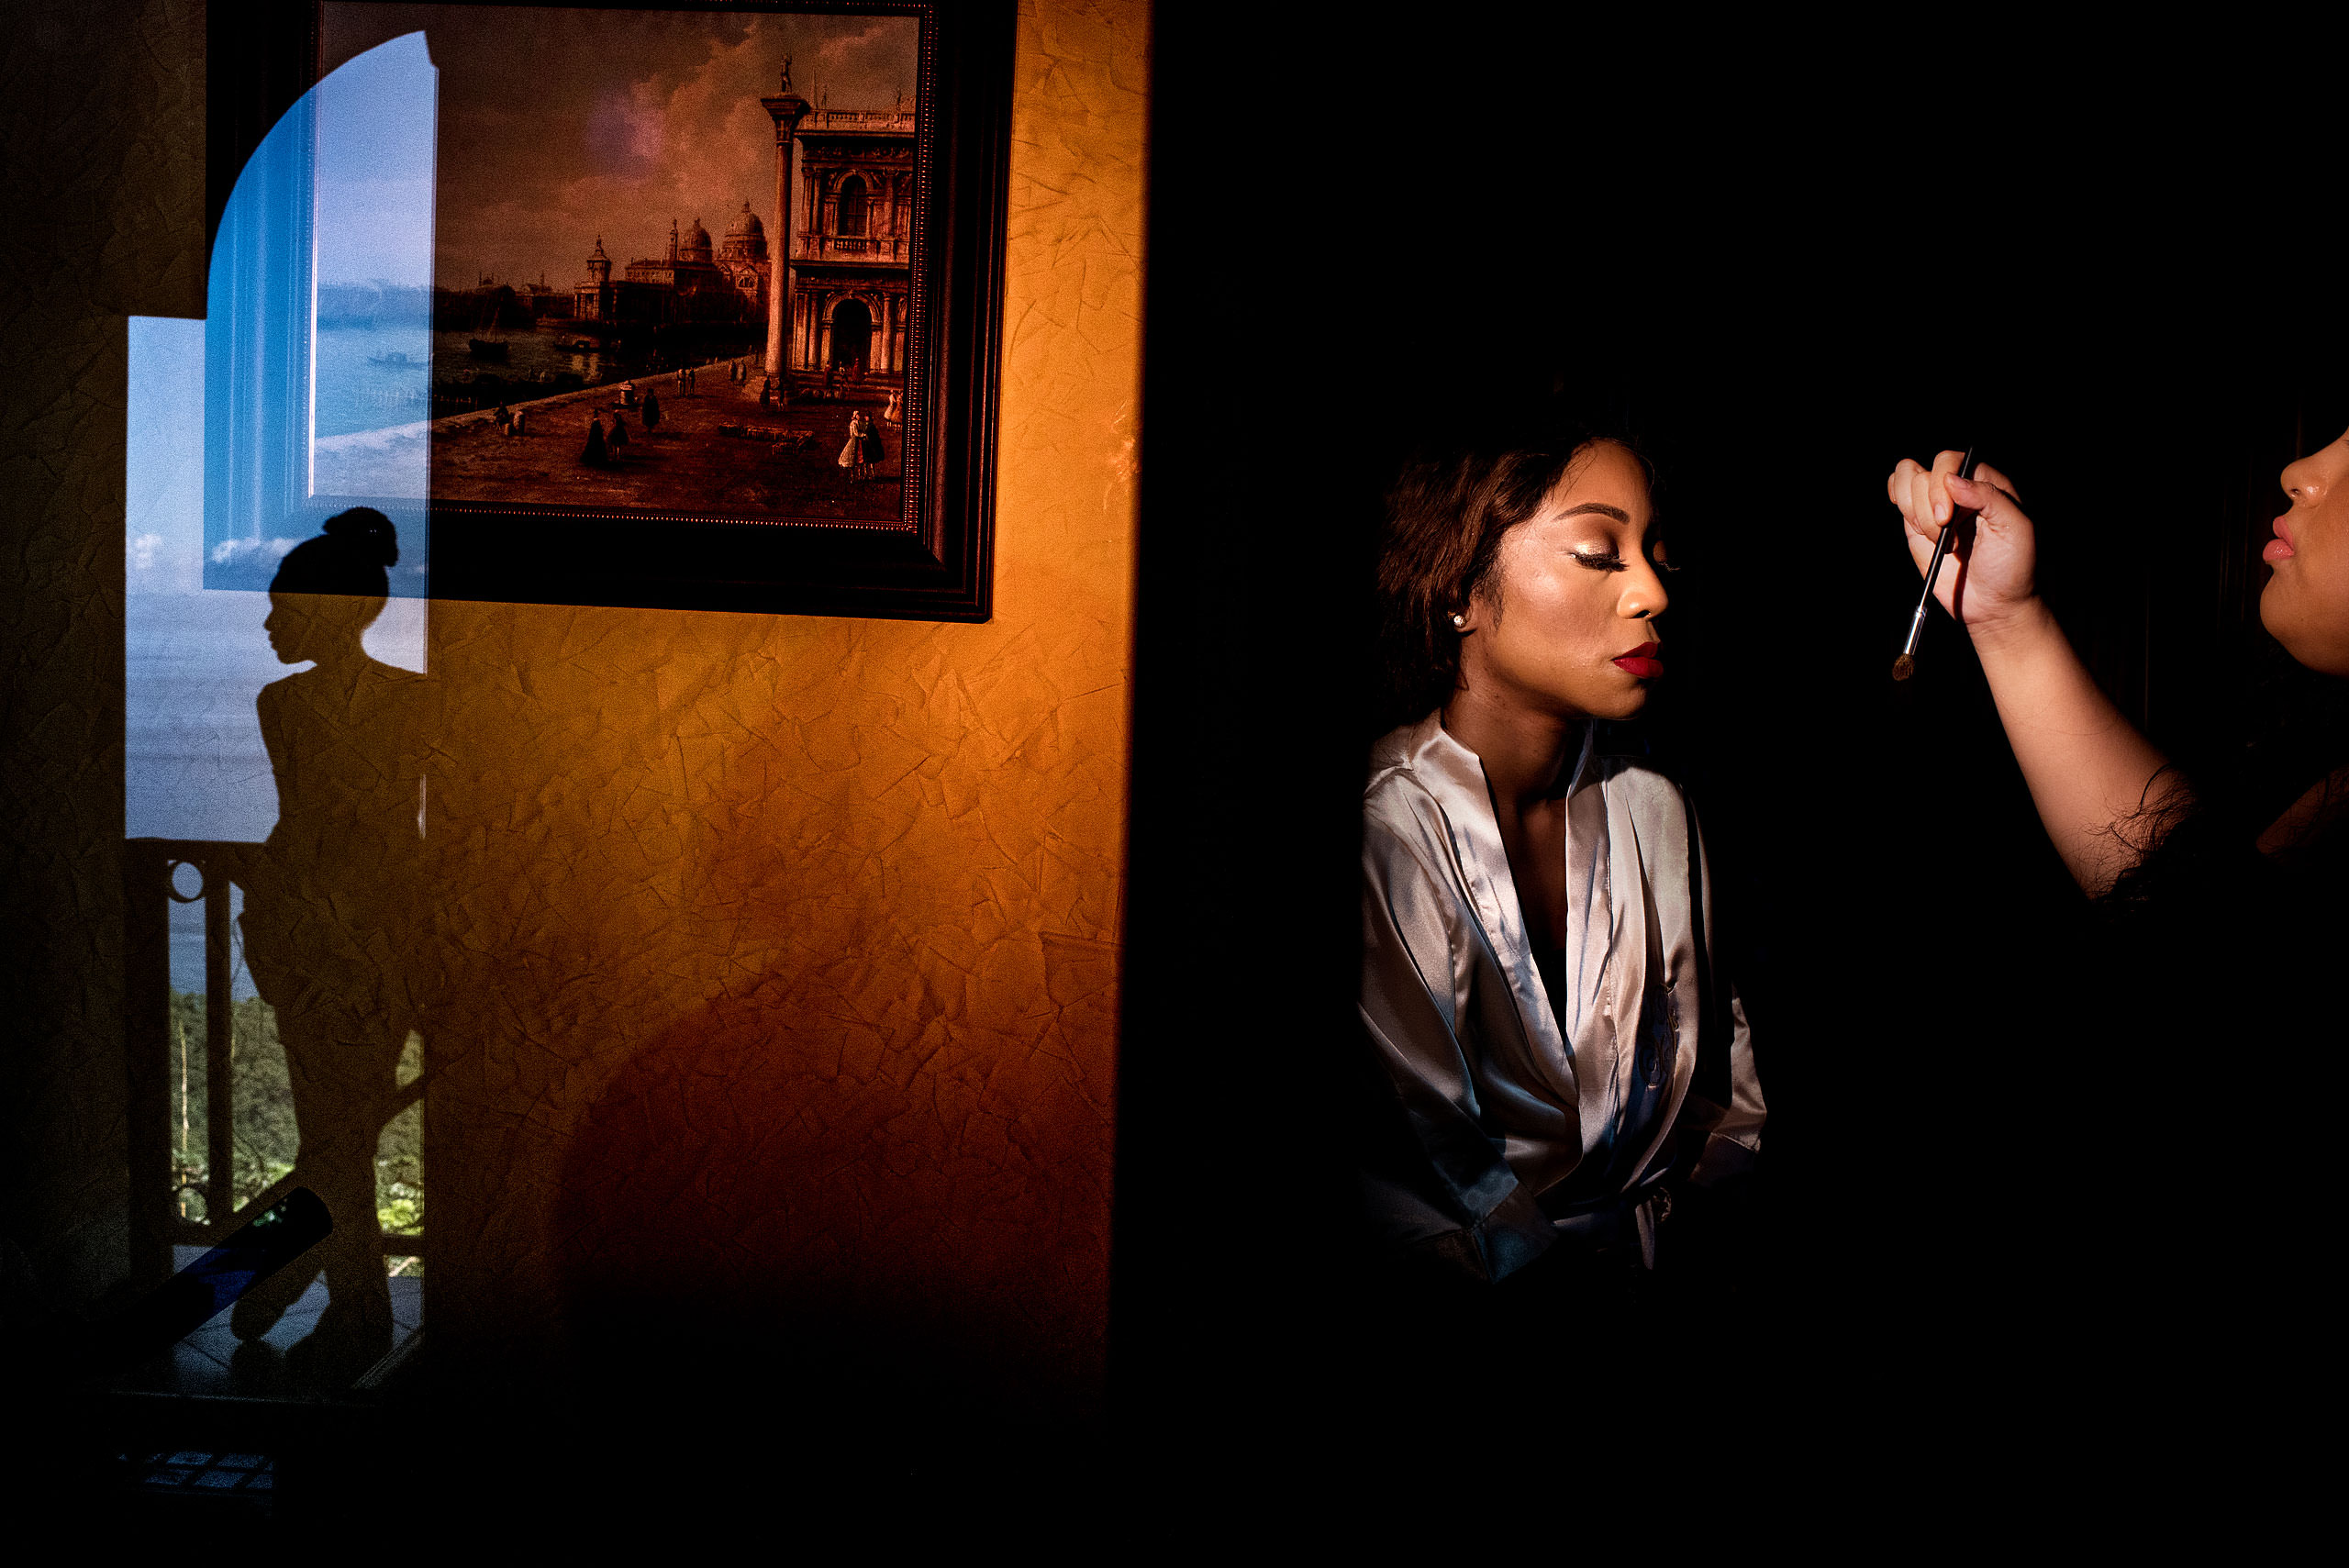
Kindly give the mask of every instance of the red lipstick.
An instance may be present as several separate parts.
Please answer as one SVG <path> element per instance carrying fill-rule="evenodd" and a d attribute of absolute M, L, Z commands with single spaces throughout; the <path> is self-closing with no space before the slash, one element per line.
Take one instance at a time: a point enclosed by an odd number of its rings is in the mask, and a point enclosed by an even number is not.
<path fill-rule="evenodd" d="M 1664 674 L 1664 667 L 1658 656 L 1661 647 L 1660 642 L 1651 640 L 1616 658 L 1612 662 L 1636 677 L 1642 679 L 1654 679 Z"/>
<path fill-rule="evenodd" d="M 2288 526 L 2288 513 L 2275 519 L 2272 528 L 2277 537 L 2263 549 L 2262 559 L 2266 562 L 2273 562 L 2290 558 L 2296 554 Z"/>

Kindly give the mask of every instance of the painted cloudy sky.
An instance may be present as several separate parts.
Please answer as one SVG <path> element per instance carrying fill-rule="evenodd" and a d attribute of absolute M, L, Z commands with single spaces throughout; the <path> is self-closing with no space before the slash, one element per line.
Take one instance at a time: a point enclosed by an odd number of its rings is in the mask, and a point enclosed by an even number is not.
<path fill-rule="evenodd" d="M 325 6 L 325 67 L 330 71 L 370 48 L 420 28 L 439 73 L 439 206 L 435 226 L 436 281 L 468 287 L 485 272 L 506 283 L 545 281 L 561 289 L 584 280 L 586 257 L 599 234 L 616 267 L 663 253 L 672 217 L 683 228 L 697 217 L 719 239 L 746 199 L 773 235 L 773 123 L 756 99 L 776 90 L 784 57 L 791 56 L 794 90 L 813 102 L 821 87 L 833 109 L 887 108 L 916 87 L 918 23 L 910 18 L 340 3 Z M 365 282 L 355 252 L 348 280 Z"/>

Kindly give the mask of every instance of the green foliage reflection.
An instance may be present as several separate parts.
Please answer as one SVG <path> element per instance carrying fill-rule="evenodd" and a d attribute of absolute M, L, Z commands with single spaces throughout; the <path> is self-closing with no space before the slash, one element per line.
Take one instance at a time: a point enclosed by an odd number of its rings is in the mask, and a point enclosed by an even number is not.
<path fill-rule="evenodd" d="M 283 1051 L 273 1008 L 256 997 L 234 1002 L 231 1011 L 231 1076 L 235 1114 L 230 1188 L 234 1203 L 239 1208 L 295 1167 L 300 1137 Z M 204 1220 L 209 1144 L 206 1078 L 206 998 L 201 993 L 173 992 L 171 1001 L 174 1203 L 185 1218 Z M 422 1229 L 424 1199 L 421 1167 L 421 1103 L 411 1105 L 385 1127 L 377 1148 L 377 1220 L 387 1233 L 417 1233 Z M 409 1037 L 397 1075 L 404 1085 L 421 1072 L 421 1041 Z M 409 1261 L 397 1271 L 410 1276 L 422 1273 L 419 1262 Z"/>

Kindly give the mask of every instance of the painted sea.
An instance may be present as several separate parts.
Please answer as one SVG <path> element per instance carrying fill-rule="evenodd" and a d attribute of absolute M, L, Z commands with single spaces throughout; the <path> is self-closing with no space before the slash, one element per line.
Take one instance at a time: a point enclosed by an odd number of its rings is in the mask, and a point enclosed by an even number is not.
<path fill-rule="evenodd" d="M 580 349 L 578 333 L 547 330 L 431 331 L 418 325 L 323 325 L 315 332 L 314 430 L 319 439 L 387 429 L 471 408 L 477 403 L 518 402 L 620 378 L 625 373 L 617 357 L 596 349 Z"/>

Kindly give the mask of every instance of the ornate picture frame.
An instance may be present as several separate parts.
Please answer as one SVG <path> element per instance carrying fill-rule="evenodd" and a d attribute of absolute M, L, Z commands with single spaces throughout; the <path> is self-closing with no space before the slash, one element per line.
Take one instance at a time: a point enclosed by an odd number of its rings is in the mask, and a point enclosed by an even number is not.
<path fill-rule="evenodd" d="M 400 524 L 408 590 L 437 598 L 982 621 L 988 616 L 1014 8 L 999 0 L 783 0 L 638 5 L 499 0 L 314 0 L 222 17 L 212 25 L 214 275 L 207 336 L 207 586 L 258 587 L 286 542 L 348 505 L 376 505 Z M 436 119 L 429 292 L 365 282 L 364 260 L 337 263 L 319 230 L 357 226 L 364 192 L 328 214 L 338 147 L 377 133 L 347 109 L 329 135 L 338 72 L 397 39 Z M 273 180 L 276 220 L 240 222 L 238 207 Z M 408 464 L 405 489 L 369 465 L 388 451 Z"/>

